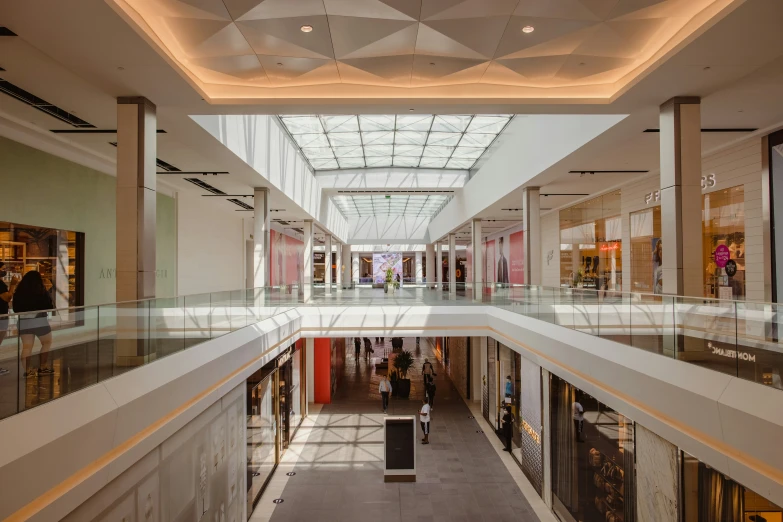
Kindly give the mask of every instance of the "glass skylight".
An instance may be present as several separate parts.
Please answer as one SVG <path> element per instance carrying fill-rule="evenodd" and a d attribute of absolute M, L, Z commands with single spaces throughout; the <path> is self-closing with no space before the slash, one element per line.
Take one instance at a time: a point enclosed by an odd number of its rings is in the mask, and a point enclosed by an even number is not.
<path fill-rule="evenodd" d="M 445 195 L 397 195 L 393 193 L 388 196 L 384 195 L 338 195 L 331 198 L 345 218 L 390 215 L 421 216 L 430 217 L 434 215 L 444 202 L 449 198 Z"/>
<path fill-rule="evenodd" d="M 298 116 L 281 116 L 280 119 L 294 139 L 314 170 L 385 167 L 392 166 L 449 169 L 470 169 L 482 155 L 511 119 L 510 115 L 330 115 L 302 115 Z"/>

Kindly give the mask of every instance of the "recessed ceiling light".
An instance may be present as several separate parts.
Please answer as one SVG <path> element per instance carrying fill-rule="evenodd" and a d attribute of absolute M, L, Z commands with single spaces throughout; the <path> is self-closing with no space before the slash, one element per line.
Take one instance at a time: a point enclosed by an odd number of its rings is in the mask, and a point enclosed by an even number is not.
<path fill-rule="evenodd" d="M 313 31 L 313 27 L 310 25 L 302 25 L 300 29 L 303 32 L 308 33 Z"/>
<path fill-rule="evenodd" d="M 279 62 L 278 61 L 277 66 L 283 66 L 283 63 Z"/>
<path fill-rule="evenodd" d="M 408 110 L 412 112 L 415 110 L 412 108 L 411 108 Z"/>
<path fill-rule="evenodd" d="M 522 28 L 522 32 L 527 34 L 528 33 L 532 33 L 535 29 L 533 26 L 527 25 Z"/>
<path fill-rule="evenodd" d="M 120 66 L 118 67 L 117 68 L 118 71 L 123 71 L 124 69 L 124 67 Z"/>
<path fill-rule="evenodd" d="M 435 66 L 435 63 L 434 62 L 430 62 L 429 65 L 431 66 Z"/>
<path fill-rule="evenodd" d="M 702 69 L 706 71 L 711 69 L 711 67 L 710 66 L 706 66 Z"/>

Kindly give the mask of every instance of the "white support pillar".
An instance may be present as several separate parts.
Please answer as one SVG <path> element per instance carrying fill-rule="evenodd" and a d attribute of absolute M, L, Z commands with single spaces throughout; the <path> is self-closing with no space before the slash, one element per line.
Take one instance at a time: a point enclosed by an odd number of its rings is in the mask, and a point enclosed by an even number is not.
<path fill-rule="evenodd" d="M 685 296 L 703 296 L 702 206 L 701 183 L 701 134 L 700 97 L 676 97 L 664 103 L 660 109 L 660 188 L 663 252 L 663 294 Z"/>
<path fill-rule="evenodd" d="M 270 234 L 270 215 L 268 203 L 268 198 L 269 190 L 266 188 L 257 188 L 254 189 L 254 225 L 253 242 L 254 246 L 253 253 L 253 286 L 258 289 L 259 288 L 270 286 L 270 263 L 269 256 Z"/>
<path fill-rule="evenodd" d="M 449 292 L 452 294 L 456 294 L 456 236 L 454 233 L 450 233 L 448 237 L 449 245 L 448 261 L 449 269 Z"/>
<path fill-rule="evenodd" d="M 144 97 L 122 97 L 118 99 L 117 112 L 118 135 L 117 148 L 116 221 L 116 301 L 129 301 L 155 297 L 156 255 L 156 106 Z"/>
<path fill-rule="evenodd" d="M 157 130 L 155 105 L 144 97 L 122 97 L 117 99 L 117 164 L 116 195 L 116 302 L 133 301 L 155 297 L 156 257 L 156 150 Z M 117 329 L 124 334 L 117 340 L 114 354 L 116 366 L 137 366 L 145 363 L 150 355 L 144 340 L 147 336 L 147 313 L 141 309 L 144 305 L 130 303 L 117 306 L 126 310 L 117 310 Z"/>
<path fill-rule="evenodd" d="M 331 295 L 333 282 L 332 277 L 332 235 L 326 232 L 324 247 L 325 251 L 324 262 L 324 277 L 325 295 Z"/>
<path fill-rule="evenodd" d="M 473 297 L 479 300 L 482 298 L 483 290 L 483 279 L 484 273 L 482 249 L 482 226 L 481 219 L 472 220 L 471 233 L 472 265 Z"/>
<path fill-rule="evenodd" d="M 303 239 L 304 243 L 303 250 L 303 262 L 302 287 L 299 292 L 304 302 L 310 302 L 312 295 L 313 271 L 313 224 L 311 220 L 305 220 L 303 223 Z"/>
<path fill-rule="evenodd" d="M 356 252 L 352 252 L 351 257 L 351 280 L 354 285 L 358 285 L 360 278 L 360 253 Z"/>
<path fill-rule="evenodd" d="M 435 277 L 436 287 L 440 290 L 442 290 L 443 277 L 442 264 L 442 244 L 439 240 L 435 244 Z"/>
<path fill-rule="evenodd" d="M 430 243 L 426 245 L 426 278 L 427 288 L 434 288 L 435 278 L 435 249 L 434 245 Z"/>
<path fill-rule="evenodd" d="M 342 293 L 343 286 L 342 283 L 342 262 L 343 250 L 342 246 L 339 241 L 335 240 L 335 251 L 336 255 L 335 272 L 335 277 L 336 293 Z"/>
<path fill-rule="evenodd" d="M 340 270 L 339 276 L 342 288 L 349 288 L 351 281 L 351 270 L 352 272 L 351 263 L 352 261 L 350 245 L 343 244 L 341 249 L 342 253 L 341 260 L 342 264 L 338 267 Z"/>
<path fill-rule="evenodd" d="M 523 201 L 522 205 L 523 209 L 524 279 L 524 284 L 535 285 L 541 285 L 541 248 L 540 225 L 540 187 L 524 187 L 522 195 Z"/>
<path fill-rule="evenodd" d="M 423 256 L 421 251 L 415 253 L 415 280 L 416 284 L 423 284 L 423 270 L 422 261 Z"/>

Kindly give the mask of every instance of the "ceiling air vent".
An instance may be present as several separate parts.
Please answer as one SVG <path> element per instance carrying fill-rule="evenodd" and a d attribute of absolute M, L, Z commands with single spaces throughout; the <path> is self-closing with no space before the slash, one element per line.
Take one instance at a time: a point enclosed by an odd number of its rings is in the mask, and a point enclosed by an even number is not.
<path fill-rule="evenodd" d="M 180 169 L 158 158 L 156 158 L 156 164 L 157 166 L 165 171 L 170 172 L 176 172 L 180 171 Z"/>
<path fill-rule="evenodd" d="M 95 128 L 95 126 L 56 106 L 9 82 L 0 77 L 0 91 L 32 107 L 73 126 L 79 128 Z"/>
<path fill-rule="evenodd" d="M 245 210 L 254 210 L 254 208 L 238 199 L 232 198 L 233 199 L 228 199 L 228 201 L 233 203 Z"/>
<path fill-rule="evenodd" d="M 226 193 L 209 184 L 204 182 L 197 178 L 185 178 L 185 180 L 213 194 L 224 195 Z"/>

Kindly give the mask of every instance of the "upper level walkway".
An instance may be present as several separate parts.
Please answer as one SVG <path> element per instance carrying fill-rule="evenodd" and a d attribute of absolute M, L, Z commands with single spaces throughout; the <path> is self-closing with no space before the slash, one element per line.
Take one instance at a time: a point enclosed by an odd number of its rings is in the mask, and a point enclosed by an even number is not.
<path fill-rule="evenodd" d="M 293 309 L 303 307 L 423 307 L 458 306 L 492 306 L 552 324 L 783 390 L 783 347 L 781 343 L 783 317 L 776 304 L 601 291 L 489 283 L 484 285 L 460 284 L 433 289 L 420 286 L 397 288 L 393 293 L 377 288 L 333 289 L 328 295 L 323 287 L 314 287 L 306 300 L 298 287 L 260 288 L 76 308 L 52 311 L 48 320 L 53 331 L 50 341 L 25 334 L 24 314 L 7 316 L 8 330 L 0 348 L 0 415 L 1 419 L 170 355 Z M 52 368 L 52 373 L 34 371 L 40 368 Z"/>

